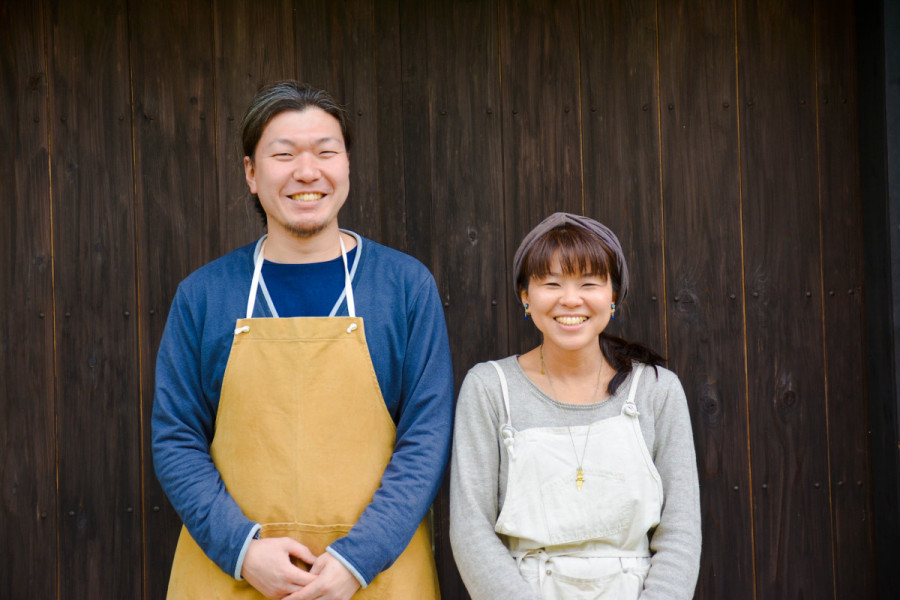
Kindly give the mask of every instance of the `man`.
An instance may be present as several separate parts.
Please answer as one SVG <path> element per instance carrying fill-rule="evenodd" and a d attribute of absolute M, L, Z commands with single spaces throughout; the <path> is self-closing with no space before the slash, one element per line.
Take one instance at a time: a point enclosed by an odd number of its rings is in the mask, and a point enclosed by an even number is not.
<path fill-rule="evenodd" d="M 337 216 L 349 193 L 349 134 L 345 111 L 324 92 L 293 82 L 281 82 L 259 91 L 242 121 L 245 176 L 268 230 L 266 236 L 199 269 L 180 283 L 159 349 L 152 427 L 154 463 L 160 482 L 184 523 L 170 577 L 169 598 L 284 598 L 293 600 L 367 598 L 428 599 L 440 597 L 425 517 L 440 484 L 448 458 L 453 406 L 452 373 L 443 312 L 432 275 L 417 260 L 339 228 Z"/>

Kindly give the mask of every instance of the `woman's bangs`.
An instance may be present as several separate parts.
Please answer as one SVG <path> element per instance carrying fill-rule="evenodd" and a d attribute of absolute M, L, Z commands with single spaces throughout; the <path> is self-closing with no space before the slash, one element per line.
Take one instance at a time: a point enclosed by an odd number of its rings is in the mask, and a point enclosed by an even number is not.
<path fill-rule="evenodd" d="M 550 275 L 553 259 L 557 256 L 564 275 L 590 274 L 605 278 L 609 278 L 610 252 L 598 237 L 580 228 L 565 226 L 552 230 L 535 243 L 525 260 L 522 271 L 524 286 L 532 277 L 541 278 Z"/>

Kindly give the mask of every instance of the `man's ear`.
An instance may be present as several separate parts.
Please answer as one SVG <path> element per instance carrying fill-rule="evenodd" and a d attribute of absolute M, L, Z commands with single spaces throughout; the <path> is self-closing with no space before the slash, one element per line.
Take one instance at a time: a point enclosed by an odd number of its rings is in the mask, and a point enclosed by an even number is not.
<path fill-rule="evenodd" d="M 255 179 L 255 170 L 253 162 L 249 156 L 245 156 L 244 160 L 245 178 L 251 194 L 257 194 L 257 189 Z"/>

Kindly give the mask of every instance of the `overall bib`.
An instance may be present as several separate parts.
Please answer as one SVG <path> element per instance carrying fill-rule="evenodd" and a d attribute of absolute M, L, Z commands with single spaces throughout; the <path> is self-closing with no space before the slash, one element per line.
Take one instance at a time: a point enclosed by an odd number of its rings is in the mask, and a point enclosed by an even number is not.
<path fill-rule="evenodd" d="M 262 245 L 258 247 L 246 318 L 237 320 L 232 348 L 225 371 L 210 454 L 228 490 L 248 518 L 261 524 L 261 537 L 292 537 L 320 556 L 329 544 L 348 532 L 372 499 L 393 451 L 396 430 L 384 402 L 368 350 L 362 318 L 356 316 L 345 249 L 341 239 L 348 317 L 252 318 L 263 260 Z M 252 586 L 225 573 L 203 553 L 186 529 L 182 528 L 174 559 L 168 591 L 169 600 L 264 599 Z M 353 600 L 438 599 L 439 591 L 428 526 L 424 520 L 397 561 L 354 595 Z"/>
<path fill-rule="evenodd" d="M 521 574 L 543 600 L 631 600 L 639 597 L 650 566 L 648 530 L 658 525 L 663 499 L 662 483 L 641 433 L 634 397 L 644 366 L 636 365 L 627 401 L 619 416 L 594 422 L 591 426 L 539 428 L 516 431 L 513 427 L 506 379 L 498 364 L 492 363 L 499 374 L 507 418 L 500 431 L 509 459 L 508 479 L 505 500 L 495 528 L 516 560 Z M 578 462 L 575 448 L 584 449 L 582 460 L 583 474 L 581 490 L 576 482 Z"/>

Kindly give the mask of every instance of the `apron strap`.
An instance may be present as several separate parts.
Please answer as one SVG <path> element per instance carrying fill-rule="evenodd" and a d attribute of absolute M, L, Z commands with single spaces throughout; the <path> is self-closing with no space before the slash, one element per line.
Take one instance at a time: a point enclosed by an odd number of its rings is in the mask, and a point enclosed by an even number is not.
<path fill-rule="evenodd" d="M 264 245 L 268 234 L 264 234 L 257 243 L 254 256 L 254 271 L 247 305 L 246 318 L 251 319 L 252 317 L 258 290 L 260 284 L 261 272 L 264 261 Z M 343 240 L 343 236 L 339 234 L 339 239 L 344 269 L 345 279 L 345 287 L 342 295 L 346 296 L 349 317 L 356 317 L 354 297 L 352 289 L 351 276 L 347 258 L 347 251 Z M 334 316 L 337 307 L 337 303 L 333 310 L 330 316 Z M 361 251 L 358 249 L 356 257 L 357 262 Z M 358 246 L 361 246 L 361 241 L 357 238 Z M 356 260 L 354 263 L 354 272 L 356 265 Z"/>
<path fill-rule="evenodd" d="M 506 424 L 500 428 L 500 434 L 504 444 L 512 458 L 514 455 L 514 441 L 515 431 L 511 423 L 511 416 L 507 380 L 499 364 L 495 361 L 488 361 L 497 372 L 499 377 L 504 404 L 507 416 Z"/>
<path fill-rule="evenodd" d="M 634 402 L 639 381 L 645 367 L 646 366 L 642 363 L 635 368 L 633 377 L 627 400 L 622 409 L 622 414 L 626 414 L 629 416 L 636 417 L 640 415 Z"/>
<path fill-rule="evenodd" d="M 252 279 L 250 292 L 247 305 L 246 318 L 251 319 L 254 307 L 261 274 L 261 270 L 264 260 L 264 254 L 263 249 L 268 234 L 264 234 L 258 241 L 255 249 L 254 264 L 254 271 Z"/>
<path fill-rule="evenodd" d="M 352 289 L 351 278 L 348 266 L 347 254 L 343 237 L 339 231 L 339 238 L 345 275 L 345 290 L 348 310 L 348 314 L 351 318 L 356 316 L 354 298 Z"/>
<path fill-rule="evenodd" d="M 509 401 L 509 395 L 507 381 L 505 375 L 497 362 L 492 360 L 488 362 L 494 367 L 498 374 L 501 386 L 502 394 L 507 417 L 506 425 L 511 427 L 511 417 Z"/>

